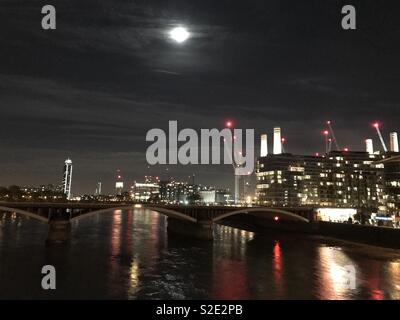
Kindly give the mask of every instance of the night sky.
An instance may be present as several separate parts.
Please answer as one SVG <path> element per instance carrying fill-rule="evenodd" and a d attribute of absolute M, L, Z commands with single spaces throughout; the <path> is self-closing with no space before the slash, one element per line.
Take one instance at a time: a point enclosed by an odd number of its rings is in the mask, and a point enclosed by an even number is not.
<path fill-rule="evenodd" d="M 127 184 L 148 174 L 185 179 L 194 172 L 199 183 L 221 186 L 232 186 L 233 179 L 231 166 L 169 166 L 169 171 L 164 167 L 147 167 L 145 153 L 147 146 L 145 135 L 151 128 L 167 128 L 169 120 L 178 120 L 180 128 L 222 128 L 226 119 L 232 119 L 238 128 L 255 128 L 257 136 L 264 131 L 271 137 L 274 126 L 281 126 L 287 141 L 286 152 L 309 154 L 324 150 L 324 141 L 321 134 L 326 120 L 333 121 L 339 143 L 353 150 L 364 150 L 364 138 L 373 137 L 376 148 L 381 147 L 370 123 L 375 120 L 383 121 L 382 131 L 388 141 L 389 131 L 400 130 L 400 6 L 395 1 L 279 0 L 177 0 L 173 1 L 73 0 L 64 1 L 0 0 L 0 168 L 0 185 L 23 185 L 58 184 L 61 180 L 63 161 L 70 156 L 74 163 L 72 193 L 94 192 L 97 181 L 103 181 L 104 191 L 113 192 L 115 171 L 120 168 Z M 341 27 L 341 7 L 351 3 L 357 8 L 357 31 L 344 31 Z M 57 30 L 48 31 L 41 29 L 41 6 L 51 4 L 57 8 Z M 168 39 L 168 30 L 178 25 L 184 25 L 193 35 L 186 43 L 178 44 Z"/>

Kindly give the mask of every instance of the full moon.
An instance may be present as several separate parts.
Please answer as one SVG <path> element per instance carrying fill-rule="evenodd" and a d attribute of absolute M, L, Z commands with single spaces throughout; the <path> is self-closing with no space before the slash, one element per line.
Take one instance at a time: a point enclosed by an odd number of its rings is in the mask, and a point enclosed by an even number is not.
<path fill-rule="evenodd" d="M 182 43 L 186 41 L 189 38 L 190 34 L 187 30 L 186 28 L 182 27 L 175 27 L 177 28 L 173 28 L 169 33 L 170 38 L 177 42 L 178 43 Z"/>

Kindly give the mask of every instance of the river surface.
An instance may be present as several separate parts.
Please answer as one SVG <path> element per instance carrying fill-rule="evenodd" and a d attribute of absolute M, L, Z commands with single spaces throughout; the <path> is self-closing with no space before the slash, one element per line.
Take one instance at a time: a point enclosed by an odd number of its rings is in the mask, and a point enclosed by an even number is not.
<path fill-rule="evenodd" d="M 68 299 L 400 299 L 400 251 L 347 243 L 302 235 L 273 233 L 262 235 L 225 226 L 215 226 L 215 240 L 207 242 L 192 241 L 169 235 L 166 229 L 167 217 L 147 210 L 138 209 L 131 211 L 113 211 L 85 218 L 73 223 L 71 243 L 65 246 L 44 246 L 48 225 L 13 214 L 0 213 L 0 298 Z M 56 290 L 44 291 L 41 286 L 42 275 L 41 270 L 44 265 L 54 265 L 56 269 Z"/>

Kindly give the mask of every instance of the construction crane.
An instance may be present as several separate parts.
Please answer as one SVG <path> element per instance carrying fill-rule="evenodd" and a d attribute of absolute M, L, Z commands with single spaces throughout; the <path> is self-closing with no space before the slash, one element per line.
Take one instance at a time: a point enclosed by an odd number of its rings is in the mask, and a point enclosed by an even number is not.
<path fill-rule="evenodd" d="M 282 149 L 282 153 L 285 153 L 285 150 L 284 145 L 286 141 L 285 137 L 284 139 L 283 137 L 281 140 Z"/>
<path fill-rule="evenodd" d="M 234 204 L 238 204 L 240 200 L 240 177 L 237 173 L 237 168 L 241 167 L 235 163 L 235 156 L 231 153 L 233 153 L 233 150 L 228 148 L 226 144 L 224 142 L 224 147 L 227 148 L 227 151 L 232 159 L 232 165 L 234 172 L 234 189 L 235 187 L 234 194 Z M 231 130 L 232 136 L 232 141 L 228 141 L 232 143 L 232 147 L 234 150 L 234 141 L 236 138 L 234 134 L 234 123 L 230 120 L 228 120 L 225 125 L 227 129 Z"/>
<path fill-rule="evenodd" d="M 328 141 L 329 143 L 329 131 L 327 130 L 325 130 L 324 129 L 323 134 L 325 138 L 325 153 L 328 154 L 329 152 L 329 146 Z"/>
<path fill-rule="evenodd" d="M 330 120 L 329 119 L 326 123 L 328 127 L 334 143 L 337 150 L 340 150 L 340 148 L 337 140 L 335 136 L 334 131 L 332 127 L 332 124 Z"/>
<path fill-rule="evenodd" d="M 380 124 L 377 122 L 376 121 L 373 125 L 373 126 L 376 130 L 380 140 L 383 148 L 385 152 L 387 152 L 387 148 L 384 140 L 380 130 Z"/>

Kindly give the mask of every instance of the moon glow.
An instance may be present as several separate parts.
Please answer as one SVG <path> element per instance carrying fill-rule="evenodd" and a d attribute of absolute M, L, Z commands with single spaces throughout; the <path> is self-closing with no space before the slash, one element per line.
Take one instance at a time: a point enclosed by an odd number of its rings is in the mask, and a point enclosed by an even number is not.
<path fill-rule="evenodd" d="M 184 42 L 189 38 L 190 34 L 186 28 L 182 27 L 175 27 L 177 28 L 173 28 L 169 33 L 169 37 L 173 40 L 178 43 L 182 43 Z"/>

